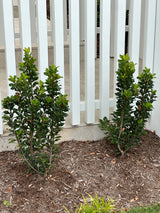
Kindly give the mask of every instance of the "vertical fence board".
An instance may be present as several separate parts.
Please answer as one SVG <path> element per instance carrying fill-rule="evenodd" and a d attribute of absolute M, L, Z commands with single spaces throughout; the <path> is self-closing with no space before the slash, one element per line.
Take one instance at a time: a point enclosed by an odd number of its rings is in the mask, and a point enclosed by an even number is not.
<path fill-rule="evenodd" d="M 71 91 L 72 111 L 72 125 L 76 125 L 80 124 L 80 51 L 79 44 L 80 46 L 79 29 L 79 0 L 70 0 L 70 59 L 71 87 Z"/>
<path fill-rule="evenodd" d="M 86 15 L 85 11 L 86 9 L 85 4 L 85 0 L 81 0 L 80 3 L 80 40 L 81 42 L 85 41 L 85 25 Z"/>
<path fill-rule="evenodd" d="M 36 44 L 37 43 L 37 39 L 36 24 L 36 16 L 35 12 L 36 14 L 35 8 L 36 10 L 35 5 L 35 0 L 30 0 L 29 4 L 30 2 L 30 13 L 31 27 L 31 38 L 32 44 Z"/>
<path fill-rule="evenodd" d="M 153 66 L 154 48 L 155 30 L 155 25 L 156 7 L 156 0 L 151 0 L 153 1 L 147 0 L 145 2 L 145 20 L 144 27 L 145 25 L 144 31 L 144 35 L 143 58 L 143 69 L 145 66 L 151 69 L 152 72 L 153 70 Z"/>
<path fill-rule="evenodd" d="M 63 0 L 55 0 L 54 3 L 53 5 L 52 3 L 52 18 L 53 28 L 54 36 L 53 34 L 54 48 L 54 64 L 59 67 L 59 74 L 63 77 L 60 82 L 60 83 L 62 87 L 61 90 L 63 94 L 64 92 L 64 31 L 63 14 Z"/>
<path fill-rule="evenodd" d="M 22 52 L 24 48 L 28 48 L 29 46 L 31 49 L 31 29 L 30 20 L 30 16 L 29 1 L 19 0 L 19 12 L 20 16 L 21 30 L 21 34 Z"/>
<path fill-rule="evenodd" d="M 16 70 L 15 55 L 15 51 L 14 34 L 13 16 L 13 7 L 12 2 L 11 0 L 5 1 L 7 0 L 2 0 L 3 9 L 4 21 L 4 29 L 5 43 L 5 47 L 6 63 L 7 79 L 8 79 L 10 75 L 16 75 Z M 10 95 L 14 94 L 14 91 L 11 90 L 8 83 L 8 94 Z"/>
<path fill-rule="evenodd" d="M 67 18 L 68 20 L 67 13 L 67 1 L 66 0 L 62 1 L 64 2 L 63 8 L 63 12 L 64 16 L 63 15 L 64 19 L 64 41 L 67 41 L 67 30 L 68 32 L 67 25 Z"/>
<path fill-rule="evenodd" d="M 93 3 L 93 0 L 87 0 L 86 3 L 86 13 L 87 11 L 86 18 L 86 50 L 85 69 L 85 74 L 86 88 L 85 92 L 86 100 L 86 122 L 89 123 L 94 123 L 95 121 L 95 77 L 95 3 Z"/>
<path fill-rule="evenodd" d="M 46 1 L 42 0 L 38 0 L 36 1 L 37 5 L 37 16 L 38 34 L 38 65 L 40 74 L 40 78 L 41 80 L 45 80 L 46 76 L 45 78 L 44 72 L 45 70 L 48 66 L 48 49 L 47 32 L 47 26 L 46 9 Z"/>
<path fill-rule="evenodd" d="M 154 67 L 153 72 L 156 73 L 155 85 L 154 89 L 158 90 L 157 91 L 157 98 L 153 105 L 154 107 L 153 112 L 151 114 L 151 118 L 149 123 L 147 127 L 151 130 L 155 130 L 158 135 L 160 136 L 159 120 L 160 116 L 160 109 L 159 111 L 160 105 L 160 91 L 159 93 L 160 85 L 160 50 L 160 0 L 157 0 L 157 8 L 156 19 L 155 36 L 155 43 L 154 60 Z"/>
<path fill-rule="evenodd" d="M 140 31 L 141 13 L 141 1 L 137 0 L 132 0 L 130 5 L 129 20 L 129 53 L 130 59 L 136 63 L 136 67 L 135 68 L 136 70 L 134 76 L 134 80 L 135 78 L 137 82 L 138 71 L 139 65 L 139 54 L 140 36 Z"/>
<path fill-rule="evenodd" d="M 111 30 L 110 45 L 110 57 L 114 57 L 114 39 L 115 41 L 114 37 L 115 23 L 115 0 L 112 0 L 111 3 L 111 24 L 112 22 L 111 26 Z"/>
<path fill-rule="evenodd" d="M 140 51 L 139 56 L 142 60 L 143 58 L 143 52 L 144 38 L 144 26 L 145 28 L 144 23 L 144 19 L 145 19 L 144 15 L 145 1 L 147 0 L 141 0 L 141 21 L 140 36 Z"/>
<path fill-rule="evenodd" d="M 115 69 L 116 71 L 118 67 L 118 63 L 119 55 L 122 54 L 122 55 L 124 54 L 125 46 L 125 26 L 126 8 L 126 0 L 116 0 L 115 3 L 115 29 L 114 36 L 115 42 L 114 47 L 115 63 Z"/>
<path fill-rule="evenodd" d="M 125 28 L 126 10 L 126 0 L 115 0 L 115 21 L 114 38 L 114 70 L 116 71 L 118 68 L 118 61 L 120 54 L 122 55 L 124 54 L 125 46 Z M 116 76 L 114 76 L 114 88 L 116 88 Z"/>
<path fill-rule="evenodd" d="M 98 15 L 97 8 L 97 0 L 95 0 L 95 59 L 97 56 L 97 34 L 98 36 L 97 29 L 97 13 Z"/>
<path fill-rule="evenodd" d="M 0 1 L 0 46 L 4 46 L 5 45 L 4 36 L 4 25 L 3 14 L 2 1 Z"/>
<path fill-rule="evenodd" d="M 2 114 L 1 101 L 1 90 L 0 92 L 0 134 L 3 134 L 3 127 L 2 118 Z"/>
<path fill-rule="evenodd" d="M 100 10 L 101 16 L 101 23 L 100 40 L 101 44 L 100 45 L 100 117 L 101 119 L 105 116 L 109 117 L 109 108 L 110 80 L 110 19 L 111 11 L 110 13 L 111 7 L 111 0 L 101 0 L 101 6 Z"/>

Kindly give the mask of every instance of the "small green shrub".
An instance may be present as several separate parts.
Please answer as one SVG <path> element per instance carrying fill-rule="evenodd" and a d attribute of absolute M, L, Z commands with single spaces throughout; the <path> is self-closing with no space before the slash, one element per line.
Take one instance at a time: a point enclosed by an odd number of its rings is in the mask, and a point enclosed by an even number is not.
<path fill-rule="evenodd" d="M 116 93 L 115 93 L 117 101 L 116 105 L 116 109 L 113 113 L 113 119 L 112 123 L 107 117 L 102 118 L 104 119 L 100 121 L 100 128 L 105 131 L 106 137 L 111 143 L 115 145 L 117 153 L 123 155 L 133 146 L 140 141 L 140 137 L 144 131 L 144 127 L 146 122 L 149 117 L 153 107 L 152 104 L 156 97 L 156 91 L 152 89 L 154 85 L 153 83 L 153 79 L 155 75 L 151 73 L 149 69 L 145 68 L 142 72 L 138 77 L 138 81 L 137 85 L 134 81 L 133 75 L 135 71 L 135 64 L 131 61 L 127 53 L 126 55 L 120 56 L 119 65 L 118 71 L 116 72 L 117 76 L 117 82 Z"/>
<path fill-rule="evenodd" d="M 47 174 L 50 169 L 54 159 L 56 157 L 57 147 L 55 143 L 57 141 L 60 139 L 59 133 L 64 123 L 65 118 L 69 109 L 68 106 L 68 100 L 66 99 L 66 95 L 62 95 L 60 91 L 61 89 L 59 84 L 59 80 L 62 76 L 59 76 L 57 67 L 53 65 L 48 68 L 44 73 L 47 77 L 45 81 L 46 82 L 38 81 L 38 72 L 37 68 L 35 64 L 36 59 L 32 57 L 32 55 L 29 48 L 24 50 L 24 62 L 19 64 L 21 73 L 20 77 L 14 76 L 10 76 L 9 80 L 11 89 L 15 91 L 15 95 L 8 97 L 4 98 L 3 103 L 3 108 L 5 109 L 3 118 L 9 126 L 11 133 L 13 133 L 18 143 L 20 153 L 23 157 L 28 166 L 29 170 L 31 169 L 35 171 L 43 174 Z M 15 140 L 10 141 L 14 142 Z"/>
<path fill-rule="evenodd" d="M 90 195 L 89 194 L 90 200 L 91 201 L 86 201 L 88 200 L 84 197 L 83 196 L 84 201 L 85 202 L 81 204 L 79 208 L 78 206 L 75 211 L 75 213 L 109 213 L 114 212 L 113 210 L 115 209 L 114 204 L 113 205 L 114 201 L 110 199 L 109 198 L 106 202 L 103 196 L 101 199 L 97 194 L 95 197 L 93 197 Z M 71 213 L 70 212 L 65 208 L 67 213 Z"/>

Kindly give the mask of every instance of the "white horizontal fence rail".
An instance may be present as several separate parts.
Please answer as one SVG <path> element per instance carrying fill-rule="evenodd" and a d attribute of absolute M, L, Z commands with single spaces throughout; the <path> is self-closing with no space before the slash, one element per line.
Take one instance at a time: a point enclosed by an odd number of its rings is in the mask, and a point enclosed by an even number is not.
<path fill-rule="evenodd" d="M 46 8 L 46 0 L 20 0 L 16 1 L 8 0 L 0 0 L 0 51 L 5 51 L 5 55 L 6 67 L 2 69 L 0 63 L 0 74 L 5 70 L 7 78 L 11 75 L 16 75 L 16 62 L 17 55 L 14 54 L 19 50 L 15 44 L 16 39 L 21 39 L 19 43 L 22 50 L 25 47 L 31 47 L 34 53 L 38 55 L 38 66 L 41 80 L 45 80 L 44 70 L 48 67 L 49 62 L 59 67 L 59 73 L 63 78 L 61 79 L 62 93 L 68 92 L 70 100 L 70 115 L 69 126 L 85 124 L 96 124 L 97 118 L 109 117 L 111 109 L 115 106 L 115 97 L 110 97 L 112 84 L 114 84 L 113 88 L 114 92 L 116 80 L 115 72 L 118 68 L 118 60 L 120 54 L 124 54 L 127 46 L 130 58 L 136 63 L 136 72 L 134 77 L 137 77 L 139 70 L 139 59 L 141 56 L 142 65 L 151 68 L 151 70 L 158 73 L 159 59 L 159 30 L 159 26 L 160 0 L 100 0 L 100 27 L 97 28 L 97 0 L 50 0 L 50 19 L 47 19 Z M 19 17 L 15 19 L 13 16 L 13 2 L 19 9 Z M 2 132 L 2 110 L 0 107 L 0 135 Z M 20 30 L 16 32 L 14 24 L 17 20 L 20 24 Z M 129 10 L 129 22 L 126 27 L 126 10 Z M 10 89 L 7 82 L 6 87 L 9 95 L 15 94 Z M 99 59 L 95 52 L 98 46 L 100 54 Z M 99 47 L 97 44 L 97 32 L 99 35 L 100 40 Z M 128 43 L 126 42 L 125 37 L 126 31 L 128 31 Z M 2 89 L 1 78 L 0 80 L 0 85 Z M 82 86 L 85 91 L 81 92 Z M 98 78 L 98 83 L 94 81 Z M 156 41 L 155 38 L 155 29 L 156 31 Z M 157 110 L 154 115 L 156 118 Z M 156 84 L 157 89 L 160 87 Z M 47 53 L 53 51 L 51 54 Z M 112 83 L 113 74 L 114 78 Z"/>

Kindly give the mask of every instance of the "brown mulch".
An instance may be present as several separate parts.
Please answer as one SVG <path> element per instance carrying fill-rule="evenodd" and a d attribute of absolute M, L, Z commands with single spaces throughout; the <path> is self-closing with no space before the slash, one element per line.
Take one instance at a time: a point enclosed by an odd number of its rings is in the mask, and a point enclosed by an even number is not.
<path fill-rule="evenodd" d="M 0 212 L 10 212 L 23 213 L 27 212 L 36 213 L 52 213 L 65 212 L 63 205 L 66 206 L 71 212 L 74 212 L 75 207 L 83 201 L 83 195 L 87 196 L 88 193 L 94 196 L 96 192 L 98 195 L 115 199 L 118 207 L 122 207 L 127 208 L 131 206 L 144 205 L 160 202 L 160 138 L 151 132 L 147 132 L 149 133 L 141 138 L 141 143 L 131 150 L 125 158 L 118 157 L 115 155 L 113 147 L 105 139 L 95 142 L 89 141 L 85 142 L 75 141 L 64 142 L 60 144 L 57 160 L 55 162 L 56 167 L 53 168 L 50 175 L 44 177 L 37 174 L 31 174 L 27 175 L 25 172 L 26 168 L 24 164 L 20 159 L 17 152 L 4 152 L 0 153 Z M 9 208 L 3 204 L 3 201 L 9 201 L 11 196 L 12 204 Z"/>

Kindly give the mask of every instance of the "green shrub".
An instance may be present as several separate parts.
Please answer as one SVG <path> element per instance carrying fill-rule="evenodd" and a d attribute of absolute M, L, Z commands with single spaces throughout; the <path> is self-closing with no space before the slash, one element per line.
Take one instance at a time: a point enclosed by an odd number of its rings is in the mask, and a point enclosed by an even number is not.
<path fill-rule="evenodd" d="M 153 83 L 153 79 L 155 75 L 151 73 L 149 69 L 145 68 L 142 72 L 138 77 L 138 81 L 137 85 L 134 81 L 133 75 L 135 71 L 135 64 L 131 61 L 127 53 L 126 55 L 120 56 L 119 65 L 118 71 L 116 72 L 117 76 L 117 82 L 116 93 L 115 93 L 117 101 L 116 105 L 116 109 L 113 113 L 113 119 L 112 123 L 107 117 L 102 118 L 104 119 L 100 121 L 100 129 L 104 130 L 107 138 L 111 143 L 115 145 L 117 153 L 123 155 L 132 147 L 140 141 L 140 137 L 144 130 L 144 126 L 148 119 L 153 108 L 152 104 L 156 97 L 156 91 L 152 89 L 154 85 Z"/>
<path fill-rule="evenodd" d="M 160 204 L 156 204 L 158 205 L 143 206 L 139 207 L 134 207 L 128 210 L 122 210 L 121 213 L 127 213 L 125 212 L 132 213 L 160 213 Z"/>
<path fill-rule="evenodd" d="M 97 194 L 95 197 L 93 197 L 90 195 L 89 194 L 90 200 L 91 201 L 86 201 L 88 200 L 84 197 L 83 196 L 84 202 L 80 205 L 81 206 L 76 208 L 75 213 L 109 213 L 114 212 L 115 207 L 114 206 L 114 201 L 110 199 L 109 198 L 106 202 L 103 196 L 101 199 Z M 70 212 L 65 208 L 67 213 L 71 213 Z"/>
<path fill-rule="evenodd" d="M 68 109 L 68 100 L 66 99 L 66 95 L 62 95 L 60 91 L 59 79 L 61 78 L 58 73 L 57 67 L 53 65 L 48 68 L 45 72 L 46 78 L 45 82 L 38 81 L 38 72 L 37 68 L 35 64 L 36 59 L 32 57 L 32 55 L 29 48 L 24 50 L 24 62 L 19 64 L 21 73 L 20 77 L 14 76 L 10 76 L 9 80 L 11 89 L 15 91 L 15 95 L 8 97 L 4 98 L 3 103 L 3 108 L 5 109 L 3 118 L 9 126 L 11 133 L 13 133 L 18 143 L 20 153 L 23 157 L 28 166 L 28 168 L 40 173 L 47 174 L 50 169 L 54 159 L 56 157 L 57 147 L 55 143 L 57 141 L 60 139 L 59 133 L 64 123 L 64 120 L 67 115 Z"/>

